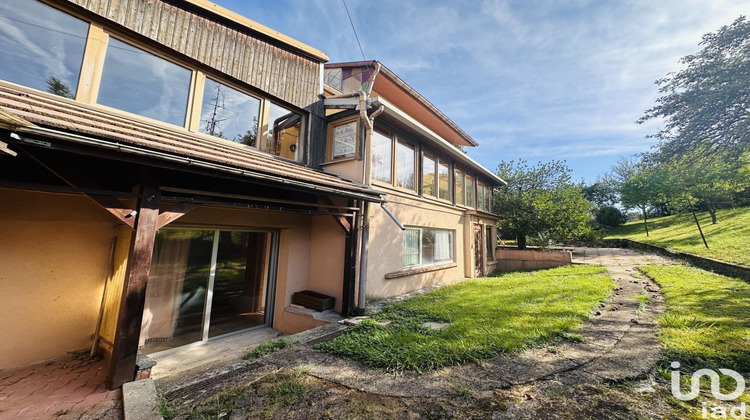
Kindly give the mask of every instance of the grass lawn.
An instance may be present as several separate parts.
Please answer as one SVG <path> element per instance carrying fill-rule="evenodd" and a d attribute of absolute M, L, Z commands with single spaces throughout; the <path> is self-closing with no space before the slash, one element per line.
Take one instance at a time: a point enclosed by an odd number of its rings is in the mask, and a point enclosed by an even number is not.
<path fill-rule="evenodd" d="M 652 219 L 648 221 L 650 236 L 646 237 L 642 220 L 628 223 L 609 232 L 606 238 L 624 238 L 639 241 L 735 263 L 750 266 L 750 207 L 744 207 L 733 209 L 722 209 L 717 212 L 717 224 L 712 224 L 708 212 L 698 213 L 698 217 L 710 249 L 706 249 L 703 244 L 693 218 L 692 214 L 683 214 Z"/>
<path fill-rule="evenodd" d="M 577 330 L 598 302 L 608 296 L 614 286 L 613 280 L 607 276 L 605 268 L 596 266 L 568 266 L 542 271 L 506 274 L 496 277 L 469 280 L 433 291 L 384 308 L 374 319 L 351 328 L 344 334 L 331 341 L 317 345 L 317 349 L 357 360 L 366 366 L 385 369 L 394 372 L 406 370 L 423 371 L 468 362 L 477 362 L 500 354 L 514 352 L 564 337 L 574 339 L 576 335 L 569 335 Z M 422 325 L 426 322 L 449 323 L 445 328 L 434 330 Z M 377 325 L 376 321 L 392 321 L 388 326 Z"/>
<path fill-rule="evenodd" d="M 740 280 L 722 276 L 688 266 L 645 266 L 638 269 L 661 285 L 667 308 L 660 320 L 659 337 L 665 348 L 664 358 L 666 362 L 678 361 L 684 366 L 696 368 L 727 368 L 750 374 L 750 298 L 750 284 Z"/>

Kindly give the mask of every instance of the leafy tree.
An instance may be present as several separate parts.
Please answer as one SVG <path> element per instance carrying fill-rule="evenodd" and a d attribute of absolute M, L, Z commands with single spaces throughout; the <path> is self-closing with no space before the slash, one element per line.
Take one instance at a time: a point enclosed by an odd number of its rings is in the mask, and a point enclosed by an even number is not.
<path fill-rule="evenodd" d="M 612 227 L 619 226 L 625 223 L 628 219 L 627 215 L 623 213 L 620 209 L 610 206 L 604 206 L 599 208 L 595 212 L 595 220 L 597 224 L 601 226 Z"/>
<path fill-rule="evenodd" d="M 636 208 L 640 210 L 643 217 L 645 233 L 649 237 L 648 224 L 648 216 L 651 208 L 665 202 L 668 202 L 674 195 L 674 184 L 670 178 L 670 173 L 660 166 L 650 165 L 648 161 L 641 161 L 639 164 L 632 167 L 630 173 L 630 177 L 624 180 L 620 185 L 620 193 L 622 205 L 626 208 Z"/>
<path fill-rule="evenodd" d="M 47 86 L 47 92 L 64 97 L 71 99 L 74 99 L 74 96 L 70 88 L 63 80 L 56 76 L 52 75 L 45 78 L 45 82 Z"/>
<path fill-rule="evenodd" d="M 593 184 L 585 186 L 583 189 L 584 197 L 599 208 L 610 207 L 614 207 L 619 200 L 618 193 L 618 183 L 611 175 L 605 174 L 604 176 L 599 176 Z"/>
<path fill-rule="evenodd" d="M 524 160 L 519 161 L 501 162 L 498 166 L 497 174 L 508 182 L 508 185 L 500 188 L 494 199 L 494 209 L 501 219 L 499 225 L 502 232 L 516 236 L 518 249 L 526 249 L 527 236 L 537 236 L 547 240 L 577 239 L 592 233 L 589 225 L 591 205 L 585 198 L 582 191 L 582 186 L 571 182 L 569 168 L 559 161 L 544 163 L 540 162 L 534 167 L 529 166 Z"/>
<path fill-rule="evenodd" d="M 639 123 L 659 117 L 664 119 L 665 126 L 653 136 L 660 140 L 659 149 L 664 156 L 669 158 L 689 156 L 693 159 L 714 159 L 720 157 L 739 158 L 750 153 L 750 62 L 750 23 L 742 15 L 730 25 L 724 26 L 714 33 L 705 34 L 701 43 L 703 47 L 698 53 L 681 58 L 681 63 L 687 65 L 685 69 L 669 74 L 664 78 L 656 81 L 663 95 L 657 99 L 657 105 L 645 112 Z"/>

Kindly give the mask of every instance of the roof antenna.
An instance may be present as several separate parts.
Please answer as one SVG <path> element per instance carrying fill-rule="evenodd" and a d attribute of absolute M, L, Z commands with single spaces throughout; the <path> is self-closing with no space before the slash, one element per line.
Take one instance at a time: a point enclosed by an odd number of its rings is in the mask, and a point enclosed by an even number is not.
<path fill-rule="evenodd" d="M 367 60 L 364 53 L 359 39 L 353 22 L 347 6 L 345 0 L 342 0 L 342 4 L 343 2 L 348 17 L 358 45 L 361 53 L 362 55 L 363 61 L 367 61 Z"/>

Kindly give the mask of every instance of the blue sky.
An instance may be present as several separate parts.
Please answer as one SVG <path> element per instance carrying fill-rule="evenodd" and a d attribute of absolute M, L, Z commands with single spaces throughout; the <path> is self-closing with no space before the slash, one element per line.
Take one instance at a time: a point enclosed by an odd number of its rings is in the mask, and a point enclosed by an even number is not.
<path fill-rule="evenodd" d="M 572 170 L 574 180 L 593 181 L 621 157 L 648 151 L 655 141 L 645 136 L 658 130 L 658 120 L 639 126 L 635 122 L 659 95 L 653 81 L 681 68 L 679 58 L 698 51 L 702 34 L 713 31 L 750 12 L 750 0 L 568 0 L 564 1 L 542 0 L 415 0 L 346 0 L 366 57 L 381 61 L 444 112 L 481 145 L 469 150 L 469 155 L 494 172 L 499 161 L 523 158 L 530 162 L 564 159 Z M 358 61 L 362 58 L 341 0 L 213 0 L 220 5 L 328 53 L 332 62 Z"/>

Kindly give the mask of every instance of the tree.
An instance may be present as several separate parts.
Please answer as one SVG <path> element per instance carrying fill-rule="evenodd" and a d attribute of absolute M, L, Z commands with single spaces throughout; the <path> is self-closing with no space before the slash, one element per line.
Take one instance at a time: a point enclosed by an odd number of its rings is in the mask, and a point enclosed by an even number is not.
<path fill-rule="evenodd" d="M 494 199 L 494 209 L 500 218 L 499 227 L 502 232 L 513 235 L 517 240 L 518 249 L 525 249 L 528 236 L 538 236 L 550 240 L 577 239 L 592 232 L 589 225 L 591 205 L 585 198 L 582 191 L 582 185 L 572 183 L 570 179 L 570 170 L 561 161 L 540 162 L 534 167 L 528 166 L 524 160 L 519 161 L 501 162 L 498 166 L 497 174 L 509 184 L 500 188 Z"/>
<path fill-rule="evenodd" d="M 614 178 L 608 174 L 601 176 L 599 176 L 595 182 L 590 185 L 585 186 L 583 189 L 584 197 L 599 208 L 610 207 L 614 207 L 619 200 L 618 195 L 618 184 Z"/>
<path fill-rule="evenodd" d="M 662 166 L 649 165 L 649 160 L 645 159 L 638 164 L 632 167 L 630 173 L 630 177 L 624 180 L 620 185 L 620 193 L 622 205 L 626 208 L 636 208 L 640 210 L 643 217 L 646 236 L 649 236 L 648 225 L 648 217 L 650 209 L 654 206 L 665 202 L 669 202 L 673 195 L 673 189 L 675 185 L 670 178 L 670 174 Z"/>
<path fill-rule="evenodd" d="M 609 206 L 599 207 L 595 212 L 595 220 L 599 226 L 612 227 L 619 226 L 627 222 L 628 218 L 621 210 L 615 207 Z"/>
<path fill-rule="evenodd" d="M 664 127 L 652 136 L 660 140 L 659 147 L 661 153 L 668 158 L 689 156 L 693 159 L 718 158 L 738 159 L 750 152 L 750 54 L 750 23 L 742 15 L 730 25 L 724 26 L 714 33 L 704 35 L 701 44 L 704 48 L 697 53 L 682 58 L 680 62 L 688 66 L 684 69 L 670 74 L 656 81 L 662 96 L 657 99 L 657 105 L 646 111 L 638 123 L 661 117 L 665 122 Z"/>
<path fill-rule="evenodd" d="M 64 97 L 71 99 L 75 98 L 69 87 L 63 80 L 56 76 L 52 76 L 45 77 L 45 82 L 47 86 L 47 92 Z"/>

